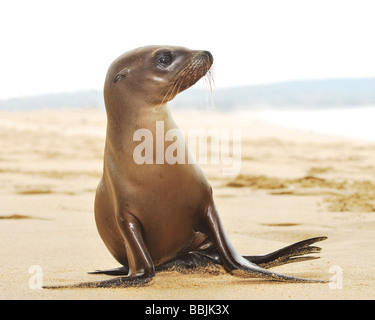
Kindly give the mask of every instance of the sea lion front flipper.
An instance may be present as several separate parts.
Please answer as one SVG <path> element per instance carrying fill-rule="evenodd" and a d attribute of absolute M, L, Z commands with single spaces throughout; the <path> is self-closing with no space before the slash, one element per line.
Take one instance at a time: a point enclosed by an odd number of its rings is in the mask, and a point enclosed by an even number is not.
<path fill-rule="evenodd" d="M 129 267 L 127 275 L 107 280 L 104 280 L 96 282 L 82 283 L 81 287 L 121 287 L 139 285 L 143 285 L 149 282 L 155 274 L 155 268 L 151 257 L 144 242 L 142 234 L 142 227 L 138 219 L 134 215 L 127 213 L 118 213 L 116 216 L 116 220 L 124 240 Z M 113 271 L 112 275 L 124 275 L 121 272 L 125 271 L 126 267 L 111 270 Z"/>
<path fill-rule="evenodd" d="M 315 246 L 310 245 L 316 242 L 321 241 L 328 239 L 324 236 L 306 239 L 292 244 L 270 253 L 264 255 L 254 256 L 244 256 L 244 258 L 257 265 L 261 267 L 266 269 L 277 266 L 290 263 L 303 261 L 315 259 L 320 259 L 316 256 L 302 256 L 304 255 L 314 253 L 319 253 L 322 248 Z"/>
<path fill-rule="evenodd" d="M 126 252 L 129 265 L 129 270 L 127 275 L 107 280 L 87 282 L 72 285 L 52 286 L 44 286 L 43 288 L 49 289 L 64 288 L 81 288 L 104 287 L 125 287 L 130 286 L 143 285 L 151 281 L 155 274 L 155 270 L 153 262 L 144 242 L 142 234 L 142 228 L 140 223 L 137 218 L 130 214 L 126 213 L 122 215 L 116 215 L 118 225 L 124 239 L 124 250 L 126 246 Z"/>
<path fill-rule="evenodd" d="M 213 203 L 207 207 L 205 214 L 205 222 L 203 226 L 203 231 L 207 232 L 208 237 L 214 242 L 218 250 L 225 269 L 234 274 L 246 275 L 252 277 L 268 279 L 273 280 L 295 282 L 326 282 L 324 281 L 307 279 L 276 273 L 262 268 L 246 259 L 237 252 L 226 235 L 218 214 L 214 203 Z"/>
<path fill-rule="evenodd" d="M 127 213 L 118 213 L 116 216 L 116 220 L 123 237 L 129 266 L 127 275 L 116 278 L 97 282 L 95 286 L 104 287 L 138 285 L 149 282 L 155 274 L 155 268 L 151 257 L 144 242 L 142 234 L 142 228 L 140 222 L 134 215 Z M 115 269 L 117 272 L 126 271 L 122 268 Z M 113 274 L 117 274 L 115 270 Z"/>
<path fill-rule="evenodd" d="M 113 278 L 108 280 L 94 281 L 78 283 L 79 284 L 65 285 L 43 286 L 42 289 L 62 289 L 85 288 L 110 288 L 136 286 L 143 286 L 149 282 L 154 278 L 147 276 L 142 275 L 137 277 L 121 277 Z"/>

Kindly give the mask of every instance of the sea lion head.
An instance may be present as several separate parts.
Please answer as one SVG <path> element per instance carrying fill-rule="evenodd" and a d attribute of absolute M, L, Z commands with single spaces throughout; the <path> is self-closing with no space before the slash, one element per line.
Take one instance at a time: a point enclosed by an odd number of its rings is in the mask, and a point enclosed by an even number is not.
<path fill-rule="evenodd" d="M 208 72 L 213 63 L 213 58 L 210 52 L 206 51 L 191 50 L 183 47 L 167 46 L 146 46 L 130 51 L 117 58 L 111 65 L 108 70 L 104 89 L 104 96 L 107 103 L 123 101 L 121 104 L 131 104 L 154 106 L 161 105 L 173 99 L 176 95 L 192 86 Z"/>

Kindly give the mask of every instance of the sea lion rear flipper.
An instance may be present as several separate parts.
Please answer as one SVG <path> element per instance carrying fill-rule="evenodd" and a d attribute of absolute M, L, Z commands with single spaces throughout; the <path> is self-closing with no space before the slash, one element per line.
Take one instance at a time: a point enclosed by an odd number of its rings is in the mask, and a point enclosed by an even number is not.
<path fill-rule="evenodd" d="M 322 248 L 310 245 L 316 242 L 325 240 L 328 237 L 316 237 L 297 242 L 275 251 L 268 254 L 253 256 L 242 256 L 247 260 L 262 268 L 267 269 L 285 264 L 310 260 L 321 258 L 316 256 L 302 256 L 308 254 L 320 252 Z M 167 270 L 173 267 L 183 272 L 185 270 L 216 265 L 223 265 L 220 255 L 217 249 L 213 247 L 201 249 L 198 248 L 197 250 L 190 252 L 184 256 L 174 260 L 156 269 L 157 270 Z M 126 275 L 128 269 L 124 267 L 113 269 L 94 272 L 91 273 L 99 273 L 113 275 Z"/>
<path fill-rule="evenodd" d="M 327 239 L 327 237 L 323 236 L 321 237 L 317 237 L 311 238 L 297 242 L 275 251 L 268 254 L 256 256 L 244 256 L 244 258 L 257 265 L 261 267 L 266 269 L 277 266 L 290 263 L 303 261 L 315 259 L 320 259 L 316 256 L 303 256 L 303 255 L 320 252 L 322 248 L 315 246 L 311 246 L 313 243 Z"/>
<path fill-rule="evenodd" d="M 242 256 L 237 252 L 226 235 L 218 214 L 215 205 L 211 204 L 208 208 L 205 215 L 205 223 L 204 228 L 210 238 L 216 245 L 225 269 L 234 274 L 247 275 L 251 277 L 282 281 L 299 282 L 326 282 L 324 281 L 307 279 L 276 273 L 262 268 L 253 263 Z"/>

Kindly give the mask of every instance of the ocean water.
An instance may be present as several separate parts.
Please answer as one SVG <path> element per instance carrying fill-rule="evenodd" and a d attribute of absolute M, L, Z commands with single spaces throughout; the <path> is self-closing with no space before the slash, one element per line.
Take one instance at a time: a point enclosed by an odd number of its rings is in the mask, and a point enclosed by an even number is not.
<path fill-rule="evenodd" d="M 295 129 L 338 136 L 351 138 L 371 142 L 375 142 L 375 106 L 359 107 L 336 109 L 316 110 L 303 110 L 299 111 L 293 110 L 281 111 L 271 110 L 259 112 L 258 117 L 268 122 Z"/>

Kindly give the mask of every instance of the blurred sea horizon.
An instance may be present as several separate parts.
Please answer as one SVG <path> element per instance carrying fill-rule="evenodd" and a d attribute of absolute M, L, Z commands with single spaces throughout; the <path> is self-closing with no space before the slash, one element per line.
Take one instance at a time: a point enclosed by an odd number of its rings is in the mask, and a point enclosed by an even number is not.
<path fill-rule="evenodd" d="M 330 135 L 353 139 L 357 139 L 366 142 L 375 142 L 375 126 L 374 122 L 375 116 L 375 105 L 370 106 L 355 106 L 343 108 L 324 109 L 286 110 L 282 111 L 276 110 L 271 110 L 257 111 L 255 117 L 266 122 L 276 124 L 285 127 L 310 132 Z"/>
<path fill-rule="evenodd" d="M 375 78 L 349 78 L 341 79 L 304 80 L 219 89 L 213 88 L 213 95 L 209 89 L 192 88 L 178 95 L 170 104 L 171 110 L 192 110 L 251 113 L 255 118 L 286 127 L 313 132 L 340 136 L 368 141 L 375 141 Z M 45 109 L 79 108 L 86 107 L 105 110 L 102 90 L 86 90 L 88 91 L 64 92 L 0 100 L 0 110 L 15 111 L 23 111 Z"/>

